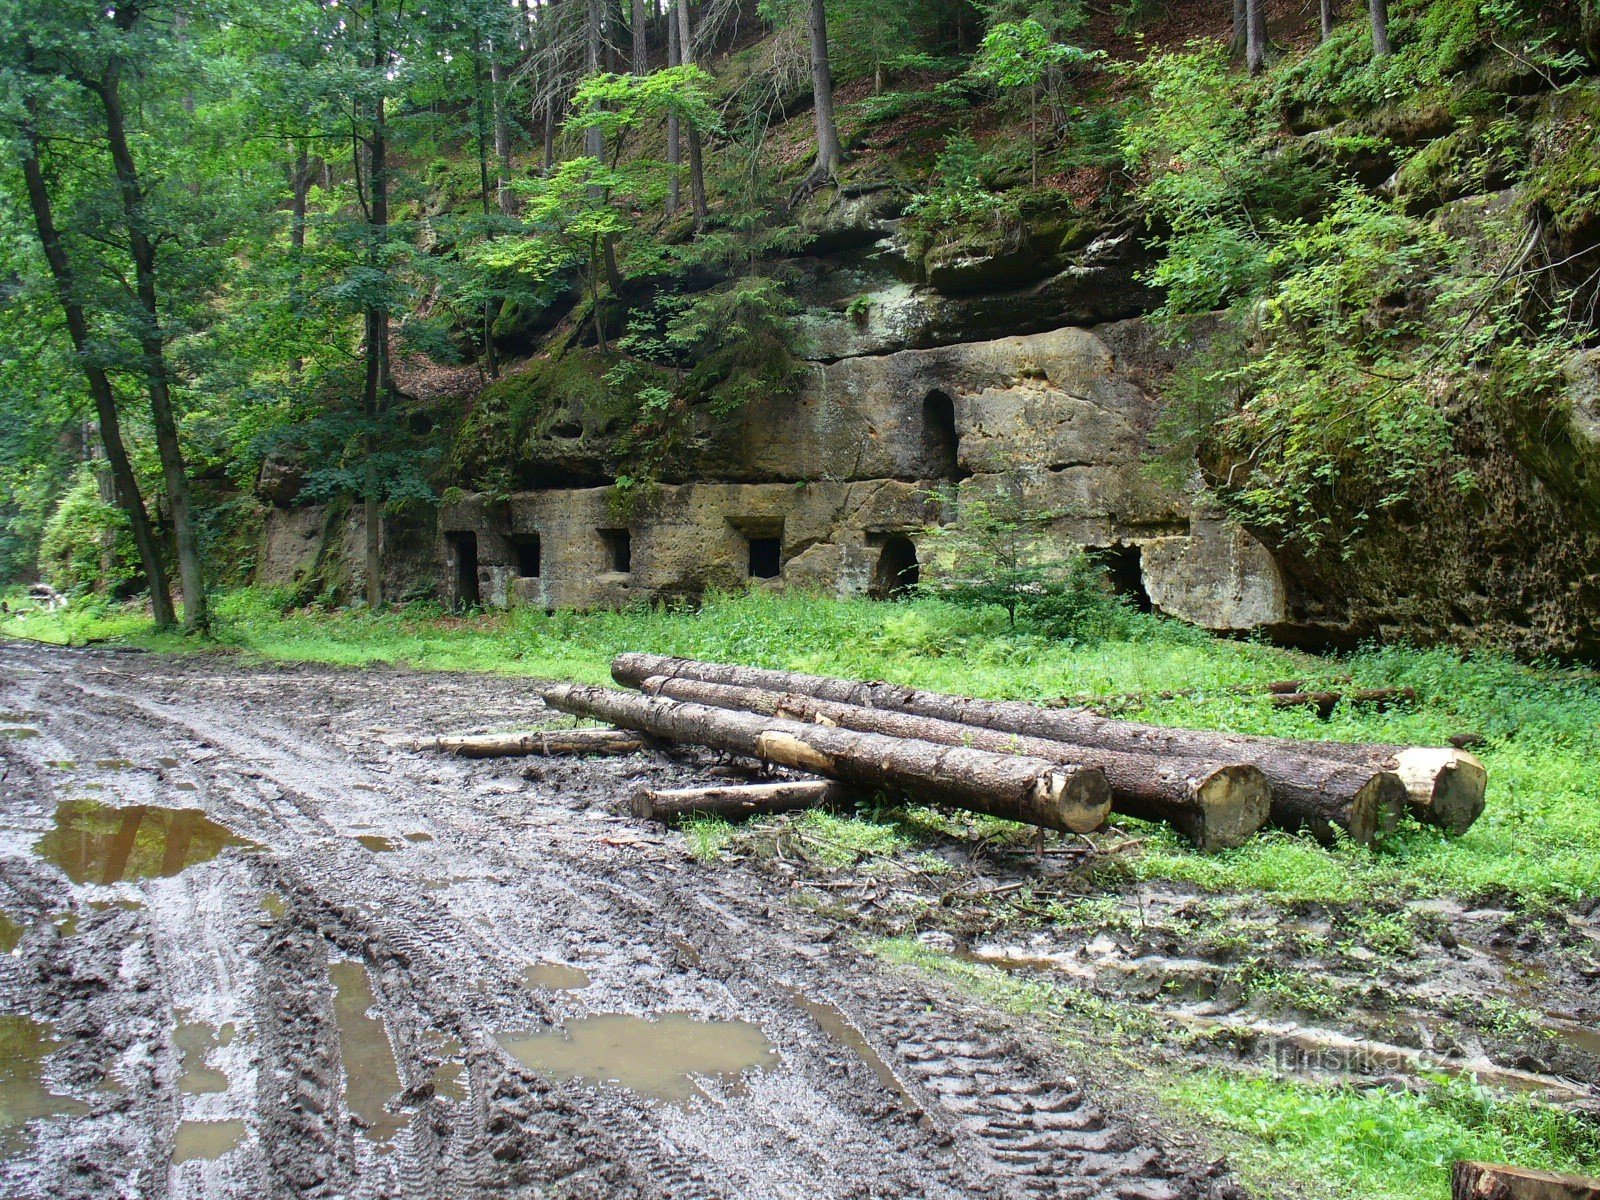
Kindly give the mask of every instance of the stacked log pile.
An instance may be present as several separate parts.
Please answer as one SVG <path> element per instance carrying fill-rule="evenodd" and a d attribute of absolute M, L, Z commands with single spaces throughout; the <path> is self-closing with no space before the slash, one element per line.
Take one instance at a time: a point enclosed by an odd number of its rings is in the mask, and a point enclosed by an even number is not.
<path fill-rule="evenodd" d="M 1112 812 L 1171 823 L 1204 850 L 1238 845 L 1264 824 L 1367 844 L 1396 827 L 1404 811 L 1456 834 L 1466 830 L 1482 811 L 1488 772 L 1474 755 L 1454 748 L 1338 744 L 1169 728 L 1109 718 L 1081 708 L 1058 709 L 926 692 L 908 687 L 641 654 L 623 654 L 613 662 L 613 678 L 636 693 L 559 684 L 547 690 L 546 701 L 555 708 L 667 740 L 711 746 L 867 789 L 881 788 L 1059 829 L 1082 829 L 1094 810 L 1080 801 L 1070 816 L 1025 798 L 1063 788 L 1047 782 L 1065 772 L 1087 790 L 1090 773 L 1102 784 Z"/>

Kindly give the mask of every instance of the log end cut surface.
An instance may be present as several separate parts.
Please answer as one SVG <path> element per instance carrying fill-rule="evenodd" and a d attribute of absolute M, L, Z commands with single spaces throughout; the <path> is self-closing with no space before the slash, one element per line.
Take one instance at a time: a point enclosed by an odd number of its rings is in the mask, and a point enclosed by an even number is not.
<path fill-rule="evenodd" d="M 1199 848 L 1208 851 L 1224 849 L 1241 845 L 1265 824 L 1270 814 L 1271 790 L 1266 774 L 1254 766 L 1236 764 L 1221 767 L 1199 781 L 1195 789 L 1199 812 L 1196 827 L 1188 832 Z"/>
<path fill-rule="evenodd" d="M 1407 787 L 1411 807 L 1418 819 L 1457 835 L 1465 833 L 1484 811 L 1488 772 L 1482 761 L 1471 753 L 1453 748 L 1417 748 L 1404 749 L 1398 756 L 1397 772 Z"/>

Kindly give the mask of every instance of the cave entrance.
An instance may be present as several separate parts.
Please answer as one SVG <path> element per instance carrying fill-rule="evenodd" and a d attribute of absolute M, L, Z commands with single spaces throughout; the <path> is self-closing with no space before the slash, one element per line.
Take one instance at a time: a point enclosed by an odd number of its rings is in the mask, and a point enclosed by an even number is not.
<path fill-rule="evenodd" d="M 940 389 L 928 392 L 922 403 L 922 450 L 923 468 L 929 478 L 957 482 L 971 475 L 959 466 L 959 436 L 956 428 L 954 405 L 950 396 Z"/>
<path fill-rule="evenodd" d="M 883 539 L 869 589 L 869 596 L 874 599 L 885 600 L 907 597 L 915 591 L 920 579 L 920 571 L 914 543 L 906 535 L 894 534 Z"/>
<path fill-rule="evenodd" d="M 455 598 L 458 608 L 469 608 L 478 606 L 481 602 L 478 572 L 479 567 L 477 538 L 474 531 L 454 531 L 445 534 L 455 568 Z"/>
<path fill-rule="evenodd" d="M 1153 612 L 1153 604 L 1143 582 L 1142 567 L 1142 551 L 1138 545 L 1116 545 L 1093 553 L 1093 558 L 1102 567 L 1107 582 L 1114 593 L 1127 598 L 1140 612 Z"/>

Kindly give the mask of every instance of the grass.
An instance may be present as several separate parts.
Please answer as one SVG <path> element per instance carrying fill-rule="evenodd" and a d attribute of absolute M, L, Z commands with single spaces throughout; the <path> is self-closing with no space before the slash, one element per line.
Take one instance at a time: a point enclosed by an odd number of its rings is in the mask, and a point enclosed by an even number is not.
<path fill-rule="evenodd" d="M 1435 1079 L 1421 1094 L 1388 1088 L 1301 1082 L 1254 1070 L 1206 1066 L 1177 1073 L 1153 1061 L 1149 1049 L 1174 1033 L 1156 1026 L 1148 1016 L 1071 985 L 1017 977 L 987 965 L 964 961 L 906 938 L 877 941 L 870 950 L 883 960 L 933 973 L 994 1007 L 1039 1020 L 1060 1040 L 1120 1077 L 1121 1085 L 1201 1126 L 1250 1190 L 1280 1196 L 1290 1187 L 1321 1200 L 1448 1200 L 1450 1164 L 1459 1159 L 1478 1159 L 1574 1173 L 1600 1172 L 1600 1128 L 1581 1115 L 1494 1092 L 1462 1079 Z"/>
<path fill-rule="evenodd" d="M 1590 672 L 1521 665 L 1497 655 L 1385 647 L 1341 657 L 1317 657 L 1247 641 L 1213 639 L 1184 625 L 1152 618 L 1133 621 L 1127 638 L 1088 644 L 1010 630 L 1000 611 L 962 608 L 931 599 L 895 604 L 756 592 L 711 598 L 702 608 L 547 614 L 530 609 L 452 617 L 430 604 L 383 612 L 278 609 L 275 595 L 248 589 L 216 597 L 217 645 L 268 658 L 357 666 L 381 661 L 428 669 L 488 671 L 605 682 L 613 654 L 639 650 L 899 682 L 980 696 L 1037 700 L 1086 695 L 1121 696 L 1125 716 L 1150 722 L 1299 737 L 1437 744 L 1464 730 L 1483 734 L 1491 779 L 1488 812 L 1468 834 L 1458 839 L 1413 827 L 1375 851 L 1351 846 L 1326 849 L 1296 836 L 1266 834 L 1235 850 L 1200 856 L 1169 832 L 1152 826 L 1131 870 L 1142 877 L 1180 880 L 1217 893 L 1248 892 L 1287 901 L 1339 903 L 1445 895 L 1553 906 L 1600 896 L 1600 811 L 1592 805 L 1592 764 L 1600 755 L 1600 679 Z M 61 641 L 109 637 L 168 652 L 212 646 L 154 631 L 136 608 L 84 605 L 65 612 L 10 618 L 0 632 Z M 1421 698 L 1412 708 L 1383 712 L 1342 707 L 1326 722 L 1307 711 L 1274 709 L 1263 684 L 1287 676 L 1335 686 L 1412 686 Z"/>

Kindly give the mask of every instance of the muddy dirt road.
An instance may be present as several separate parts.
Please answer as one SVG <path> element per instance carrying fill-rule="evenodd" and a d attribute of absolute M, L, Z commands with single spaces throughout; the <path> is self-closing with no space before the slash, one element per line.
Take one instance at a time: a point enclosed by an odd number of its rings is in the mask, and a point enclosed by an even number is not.
<path fill-rule="evenodd" d="M 785 903 L 781 886 L 750 872 L 697 867 L 670 838 L 619 815 L 637 782 L 690 783 L 708 765 L 653 755 L 571 762 L 469 762 L 393 749 L 383 739 L 532 723 L 541 708 L 519 681 L 380 670 L 352 671 L 0 645 L 0 929 L 10 954 L 0 954 L 0 1195 L 66 1197 L 753 1197 L 1187 1197 L 1232 1195 L 1233 1185 L 1026 1028 L 856 952 L 838 926 Z"/>

